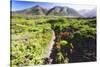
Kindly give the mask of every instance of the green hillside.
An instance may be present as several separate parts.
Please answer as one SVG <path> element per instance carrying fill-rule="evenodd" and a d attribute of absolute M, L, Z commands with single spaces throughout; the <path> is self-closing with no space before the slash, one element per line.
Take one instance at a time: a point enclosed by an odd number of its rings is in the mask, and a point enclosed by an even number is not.
<path fill-rule="evenodd" d="M 21 15 L 17 14 L 12 16 L 11 17 L 11 51 L 11 55 L 10 53 L 11 59 L 11 66 L 15 67 L 16 66 L 22 66 L 33 65 L 50 64 L 70 63 L 75 62 L 83 62 L 92 61 L 96 61 L 96 18 L 74 18 L 60 17 L 46 16 L 40 17 Z M 52 29 L 55 33 L 55 38 L 56 36 L 54 47 L 53 45 L 52 52 L 48 60 L 45 60 L 46 57 L 44 57 L 45 54 L 48 50 L 48 46 L 52 38 Z M 52 59 L 52 63 L 51 60 L 49 63 L 49 59 Z"/>

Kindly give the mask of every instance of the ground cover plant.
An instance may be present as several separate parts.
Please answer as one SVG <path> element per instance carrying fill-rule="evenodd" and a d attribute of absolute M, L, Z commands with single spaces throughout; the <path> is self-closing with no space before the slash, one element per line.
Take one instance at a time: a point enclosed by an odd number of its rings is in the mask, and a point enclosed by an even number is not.
<path fill-rule="evenodd" d="M 65 63 L 89 61 L 95 61 L 96 59 L 96 24 L 96 19 L 94 18 L 67 18 L 57 17 L 56 19 L 52 19 L 52 16 L 51 18 L 39 17 L 38 20 L 36 18 L 30 17 L 26 17 L 18 15 L 15 15 L 10 18 L 12 18 L 11 21 L 12 21 L 11 26 L 11 41 L 12 43 L 11 48 L 12 53 L 11 54 L 11 65 L 16 66 L 32 65 L 45 64 L 54 64 Z M 56 37 L 54 42 L 55 42 L 50 55 L 49 59 L 45 59 L 48 57 L 45 57 L 46 53 L 47 50 L 48 52 L 48 46 L 52 38 L 52 31 L 54 31 Z M 49 60 L 52 59 L 52 61 Z"/>

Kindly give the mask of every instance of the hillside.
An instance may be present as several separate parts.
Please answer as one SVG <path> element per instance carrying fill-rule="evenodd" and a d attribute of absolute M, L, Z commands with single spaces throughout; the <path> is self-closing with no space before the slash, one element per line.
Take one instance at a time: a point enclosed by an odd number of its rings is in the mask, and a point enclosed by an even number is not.
<path fill-rule="evenodd" d="M 77 11 L 73 9 L 68 7 L 63 7 L 58 6 L 54 7 L 48 11 L 47 15 L 51 15 L 64 16 L 68 16 L 71 17 L 69 16 L 76 17 L 81 17 L 81 16 Z"/>
<path fill-rule="evenodd" d="M 36 6 L 22 10 L 12 12 L 16 14 L 17 13 L 18 14 L 22 14 L 35 15 L 46 15 L 51 16 L 52 15 L 57 16 L 61 16 L 74 17 L 82 17 L 77 11 L 71 8 L 67 7 L 56 6 L 50 9 L 47 9 L 42 7 L 38 5 L 36 5 Z"/>
<path fill-rule="evenodd" d="M 88 18 L 96 17 L 96 12 L 97 14 L 96 9 L 95 7 L 94 9 L 90 10 L 86 10 L 86 9 L 79 11 L 80 14 L 85 17 Z"/>
<path fill-rule="evenodd" d="M 38 15 L 45 15 L 45 14 L 47 11 L 47 9 L 39 6 L 37 4 L 36 6 L 22 10 L 16 11 L 12 13 L 24 14 L 25 14 Z"/>

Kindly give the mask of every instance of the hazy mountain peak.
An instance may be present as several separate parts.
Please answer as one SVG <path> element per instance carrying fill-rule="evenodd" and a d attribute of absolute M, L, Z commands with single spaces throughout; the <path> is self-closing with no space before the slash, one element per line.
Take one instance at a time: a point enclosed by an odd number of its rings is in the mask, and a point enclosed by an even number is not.
<path fill-rule="evenodd" d="M 36 7 L 41 7 L 39 5 L 35 5 L 37 6 L 33 6 Z"/>
<path fill-rule="evenodd" d="M 97 8 L 94 8 L 90 10 L 89 9 L 85 9 L 78 12 L 85 17 L 88 17 L 86 18 L 91 17 L 96 17 L 96 12 L 97 14 L 96 9 Z"/>

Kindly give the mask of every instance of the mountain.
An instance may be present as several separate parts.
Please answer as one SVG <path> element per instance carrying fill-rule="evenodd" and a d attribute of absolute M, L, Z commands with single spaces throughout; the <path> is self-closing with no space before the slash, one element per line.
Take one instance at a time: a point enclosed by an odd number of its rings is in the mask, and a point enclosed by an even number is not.
<path fill-rule="evenodd" d="M 67 7 L 56 6 L 52 8 L 47 12 L 47 15 L 53 15 L 58 16 L 62 16 L 75 17 L 81 17 L 81 15 L 75 10 L 71 8 Z"/>
<path fill-rule="evenodd" d="M 45 14 L 47 11 L 47 9 L 39 6 L 37 4 L 36 6 L 22 10 L 16 11 L 12 13 L 24 14 L 25 14 L 38 15 L 45 15 Z"/>
<path fill-rule="evenodd" d="M 96 9 L 95 7 L 94 9 L 90 10 L 81 10 L 80 13 L 82 16 L 89 18 L 96 17 L 96 12 L 97 14 Z"/>
<path fill-rule="evenodd" d="M 84 14 L 89 12 L 91 10 L 85 9 L 83 9 L 79 11 L 80 14 L 84 16 Z"/>
<path fill-rule="evenodd" d="M 73 9 L 68 7 L 56 6 L 50 9 L 47 9 L 37 5 L 36 6 L 22 10 L 11 12 L 14 13 L 21 14 L 25 14 L 38 15 L 47 15 L 60 16 L 74 17 L 82 17 L 77 11 Z"/>

